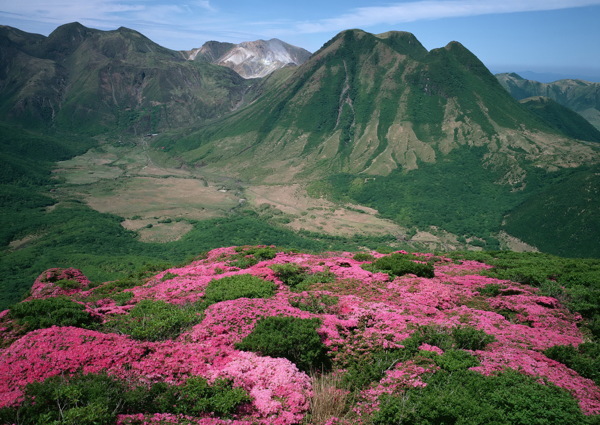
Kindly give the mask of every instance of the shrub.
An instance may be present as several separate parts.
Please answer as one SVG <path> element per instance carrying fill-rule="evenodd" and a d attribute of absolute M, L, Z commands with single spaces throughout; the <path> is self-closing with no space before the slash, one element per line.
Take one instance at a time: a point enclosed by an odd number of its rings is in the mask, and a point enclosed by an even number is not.
<path fill-rule="evenodd" d="M 600 343 L 596 342 L 581 343 L 577 348 L 570 345 L 560 345 L 551 347 L 543 352 L 548 357 L 564 364 L 568 367 L 574 370 L 582 376 L 593 380 L 598 385 L 600 385 Z"/>
<path fill-rule="evenodd" d="M 88 375 L 76 375 L 67 379 L 61 375 L 49 378 L 42 382 L 35 382 L 27 384 L 24 391 L 24 400 L 18 408 L 5 408 L 0 411 L 0 420 L 4 423 L 18 423 L 23 425 L 54 424 L 81 425 L 80 424 L 108 425 L 116 423 L 116 416 L 122 409 L 121 401 L 125 392 L 125 386 L 122 381 L 104 374 L 90 374 Z"/>
<path fill-rule="evenodd" d="M 66 326 L 89 327 L 96 321 L 89 313 L 85 311 L 85 306 L 65 298 L 59 297 L 44 299 L 39 299 L 23 302 L 13 305 L 10 309 L 10 316 L 13 318 L 28 331 L 56 326 Z"/>
<path fill-rule="evenodd" d="M 261 261 L 275 258 L 276 254 L 276 249 L 269 247 L 252 247 L 248 248 L 244 247 L 237 247 L 236 250 L 239 254 L 232 256 L 228 264 L 229 266 L 236 267 L 243 269 L 251 267 Z"/>
<path fill-rule="evenodd" d="M 281 280 L 286 285 L 295 291 L 300 291 L 308 289 L 312 283 L 329 283 L 335 281 L 336 275 L 326 270 L 321 272 L 309 273 L 307 268 L 294 263 L 287 263 L 285 264 L 274 264 L 268 267 L 274 271 L 275 276 Z"/>
<path fill-rule="evenodd" d="M 316 330 L 320 324 L 320 319 L 301 319 L 293 317 L 267 317 L 259 320 L 252 332 L 240 342 L 235 345 L 237 349 L 256 352 L 264 356 L 279 357 L 286 358 L 296 364 L 299 369 L 306 372 L 313 370 L 320 371 L 328 370 L 331 366 L 330 361 L 327 355 L 327 350 Z"/>
<path fill-rule="evenodd" d="M 380 381 L 384 376 L 386 371 L 392 369 L 396 363 L 409 359 L 413 354 L 407 350 L 399 349 L 391 349 L 387 350 L 380 350 L 369 353 L 365 356 L 360 357 L 351 360 L 342 379 L 342 384 L 344 388 L 351 390 L 359 390 L 366 387 L 372 383 Z"/>
<path fill-rule="evenodd" d="M 118 332 L 130 335 L 133 338 L 138 340 L 157 341 L 177 338 L 179 334 L 193 325 L 200 322 L 201 319 L 198 314 L 200 309 L 193 305 L 181 307 L 163 301 L 143 300 L 132 309 L 128 315 L 120 315 L 107 322 L 102 326 L 104 331 L 109 331 Z"/>
<path fill-rule="evenodd" d="M 275 276 L 279 279 L 286 285 L 292 288 L 294 288 L 303 282 L 307 276 L 307 268 L 294 263 L 286 263 L 284 264 L 274 264 L 268 267 L 274 271 Z"/>
<path fill-rule="evenodd" d="M 499 295 L 500 295 L 502 287 L 498 284 L 487 284 L 483 287 L 478 289 L 479 294 L 483 296 L 490 297 L 495 297 Z"/>
<path fill-rule="evenodd" d="M 376 258 L 374 256 L 368 253 L 358 252 L 360 253 L 356 253 L 353 257 L 354 260 L 359 261 L 372 261 Z"/>
<path fill-rule="evenodd" d="M 495 337 L 475 328 L 468 326 L 461 326 L 450 328 L 432 325 L 427 325 L 418 328 L 409 339 L 403 341 L 403 345 L 413 348 L 424 343 L 439 347 L 445 351 L 453 349 L 480 350 L 490 343 L 495 341 Z"/>
<path fill-rule="evenodd" d="M 465 370 L 471 367 L 475 367 L 480 364 L 479 360 L 471 354 L 463 350 L 449 350 L 441 355 L 433 357 L 435 364 L 444 370 L 451 372 Z"/>
<path fill-rule="evenodd" d="M 211 413 L 218 417 L 229 417 L 236 412 L 241 405 L 252 400 L 242 388 L 233 388 L 230 381 L 218 379 L 210 386 L 203 377 L 190 377 L 181 387 L 164 383 L 156 383 L 149 387 L 143 386 L 132 387 L 122 380 L 103 374 L 78 374 L 70 377 L 55 376 L 40 382 L 29 383 L 25 388 L 23 401 L 19 407 L 8 407 L 0 410 L 0 423 L 17 423 L 21 425 L 55 424 L 78 425 L 107 425 L 116 423 L 117 414 L 154 413 L 168 413 L 195 416 Z"/>
<path fill-rule="evenodd" d="M 395 253 L 379 258 L 372 263 L 363 265 L 363 268 L 369 271 L 376 272 L 387 272 L 391 277 L 400 276 L 407 274 L 415 274 L 416 276 L 430 278 L 434 277 L 434 269 L 432 265 L 423 263 L 419 263 L 411 260 L 414 257 L 399 253 Z"/>
<path fill-rule="evenodd" d="M 338 297 L 322 294 L 315 295 L 309 292 L 306 296 L 290 300 L 290 304 L 294 307 L 298 308 L 301 310 L 311 312 L 315 314 L 332 314 L 336 311 L 334 306 L 338 304 Z"/>
<path fill-rule="evenodd" d="M 511 371 L 494 376 L 487 377 L 475 372 L 462 370 L 453 372 L 440 371 L 432 375 L 424 388 L 408 388 L 402 396 L 385 395 L 380 397 L 380 410 L 373 415 L 374 425 L 403 424 L 484 424 L 491 423 L 501 425 L 585 424 L 592 421 L 582 414 L 575 399 L 564 390 L 550 383 L 540 384 L 533 378 Z"/>
<path fill-rule="evenodd" d="M 276 285 L 272 282 L 270 282 L 249 274 L 239 274 L 225 277 L 211 281 L 205 290 L 204 301 L 205 306 L 219 302 L 241 298 L 268 298 L 274 295 L 276 290 Z"/>

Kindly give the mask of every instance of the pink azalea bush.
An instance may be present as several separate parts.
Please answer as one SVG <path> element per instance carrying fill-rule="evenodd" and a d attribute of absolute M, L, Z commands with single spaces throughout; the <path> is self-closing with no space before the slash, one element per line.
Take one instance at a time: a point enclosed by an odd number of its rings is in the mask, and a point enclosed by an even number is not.
<path fill-rule="evenodd" d="M 192 376 L 200 376 L 211 382 L 225 378 L 249 394 L 252 403 L 231 419 L 185 417 L 169 413 L 119 415 L 118 424 L 146 424 L 191 423 L 203 425 L 298 424 L 309 414 L 313 390 L 310 377 L 289 360 L 236 350 L 235 345 L 251 333 L 259 319 L 274 316 L 285 316 L 303 319 L 318 318 L 321 324 L 317 330 L 340 374 L 349 362 L 380 349 L 401 349 L 419 326 L 433 326 L 443 329 L 469 326 L 493 336 L 495 341 L 482 349 L 469 351 L 481 364 L 470 369 L 487 375 L 509 368 L 553 383 L 572 393 L 585 414 L 600 414 L 600 389 L 590 380 L 544 355 L 543 350 L 555 345 L 579 345 L 584 340 L 576 324 L 580 318 L 564 309 L 556 299 L 539 295 L 535 288 L 478 275 L 489 266 L 471 260 L 457 264 L 448 259 L 425 254 L 413 255 L 416 261 L 435 261 L 435 277 L 425 278 L 407 275 L 391 279 L 387 273 L 373 273 L 361 267 L 366 262 L 354 260 L 352 253 L 313 255 L 280 252 L 273 258 L 243 269 L 229 265 L 228 259 L 238 253 L 234 247 L 212 250 L 205 259 L 159 273 L 140 286 L 125 290 L 133 295 L 123 306 L 108 297 L 99 300 L 88 287 L 89 282 L 79 271 L 72 269 L 53 269 L 43 273 L 33 284 L 31 299 L 67 295 L 82 304 L 103 323 L 118 315 L 125 315 L 142 300 L 162 301 L 183 307 L 201 303 L 207 287 L 213 279 L 240 274 L 248 274 L 276 283 L 277 293 L 269 298 L 241 298 L 212 304 L 203 311 L 198 323 L 172 339 L 155 342 L 134 340 L 126 335 L 72 327 L 54 327 L 36 330 L 17 337 L 10 333 L 15 326 L 8 311 L 0 313 L 0 336 L 6 341 L 0 351 L 0 407 L 17 406 L 23 399 L 25 385 L 61 374 L 104 372 L 136 384 L 168 383 L 179 386 Z M 354 423 L 359 423 L 376 409 L 381 394 L 400 394 L 408 388 L 426 386 L 425 377 L 436 371 L 438 367 L 409 360 L 399 362 L 385 372 L 381 380 L 360 391 L 354 410 Z M 307 292 L 295 292 L 283 283 L 269 266 L 288 263 L 298 264 L 310 274 L 328 272 L 335 276 L 334 281 L 312 283 Z M 335 297 L 336 305 L 317 313 L 300 308 L 300 301 L 322 296 Z M 424 342 L 418 349 L 433 356 L 444 354 L 444 349 Z M 494 297 L 483 296 L 486 285 L 498 285 L 505 294 Z M 345 424 L 345 419 L 331 416 L 327 424 Z M 65 280 L 77 282 L 66 289 L 55 284 Z"/>

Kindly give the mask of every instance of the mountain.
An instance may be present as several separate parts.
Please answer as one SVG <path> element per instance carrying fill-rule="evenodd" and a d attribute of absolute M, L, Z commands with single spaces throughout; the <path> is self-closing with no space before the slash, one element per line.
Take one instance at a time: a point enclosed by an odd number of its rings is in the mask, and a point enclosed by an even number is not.
<path fill-rule="evenodd" d="M 8 27 L 2 27 L 0 33 L 0 57 L 2 61 L 0 72 L 0 119 L 40 128 L 55 128 L 82 133 L 95 134 L 114 131 L 137 134 L 154 133 L 162 129 L 187 125 L 228 113 L 238 106 L 246 89 L 245 81 L 231 70 L 204 62 L 187 61 L 182 53 L 161 47 L 138 32 L 125 28 L 109 31 L 103 31 L 87 28 L 77 22 L 59 27 L 47 37 L 30 34 Z"/>
<path fill-rule="evenodd" d="M 577 79 L 568 79 L 560 80 L 549 83 L 543 83 L 523 78 L 519 75 L 514 73 L 501 73 L 496 76 L 504 88 L 514 97 L 519 100 L 534 96 L 542 96 L 547 97 L 577 112 L 598 129 L 600 130 L 600 83 L 595 83 Z"/>
<path fill-rule="evenodd" d="M 231 68 L 244 78 L 262 78 L 275 71 L 289 65 L 301 65 L 310 57 L 311 53 L 304 49 L 286 43 L 277 39 L 266 40 L 261 40 L 236 44 L 211 41 L 204 44 L 201 48 L 186 52 L 188 59 L 193 60 L 206 60 L 211 63 Z"/>
<path fill-rule="evenodd" d="M 573 138 L 586 141 L 600 142 L 600 130 L 594 127 L 590 122 L 574 111 L 547 97 L 539 96 L 534 96 L 520 100 L 521 103 L 555 129 Z"/>
<path fill-rule="evenodd" d="M 387 175 L 396 170 L 411 171 L 426 163 L 435 163 L 462 146 L 483 147 L 485 154 L 484 163 L 490 168 L 501 168 L 504 173 L 501 180 L 515 187 L 523 184 L 526 173 L 522 165 L 526 162 L 543 167 L 561 167 L 582 164 L 598 156 L 593 149 L 570 139 L 547 124 L 512 98 L 478 59 L 459 43 L 453 42 L 442 48 L 428 52 L 412 34 L 397 32 L 375 35 L 358 30 L 350 30 L 337 35 L 304 64 L 269 88 L 252 105 L 176 142 L 172 147 L 192 163 L 200 163 L 208 169 L 225 167 L 233 174 L 244 178 L 283 181 L 312 180 L 339 172 L 368 175 Z"/>
<path fill-rule="evenodd" d="M 253 184 L 290 185 L 301 181 L 313 195 L 375 208 L 381 216 L 407 228 L 434 228 L 450 232 L 463 241 L 478 237 L 482 247 L 497 248 L 496 236 L 506 223 L 509 212 L 527 200 L 533 205 L 528 211 L 543 211 L 548 182 L 564 178 L 561 188 L 578 191 L 575 178 L 568 170 L 595 165 L 600 159 L 598 146 L 574 139 L 554 124 L 514 99 L 480 61 L 460 43 L 452 42 L 444 47 L 427 51 L 411 33 L 395 32 L 376 35 L 357 30 L 347 30 L 330 40 L 305 63 L 294 70 L 281 70 L 262 80 L 260 97 L 246 107 L 178 138 L 158 138 L 154 143 L 207 173 L 223 173 Z M 585 228 L 596 229 L 589 214 L 580 215 L 585 203 L 566 210 L 556 221 L 577 234 L 551 241 L 545 238 L 538 249 L 562 255 L 598 255 L 596 231 L 579 233 L 566 223 L 586 221 Z M 514 215 L 510 227 L 519 230 L 518 238 L 531 236 L 522 226 L 524 215 Z M 593 214 L 600 213 L 595 206 L 589 205 Z M 589 167 L 585 173 L 592 175 L 597 171 Z"/>

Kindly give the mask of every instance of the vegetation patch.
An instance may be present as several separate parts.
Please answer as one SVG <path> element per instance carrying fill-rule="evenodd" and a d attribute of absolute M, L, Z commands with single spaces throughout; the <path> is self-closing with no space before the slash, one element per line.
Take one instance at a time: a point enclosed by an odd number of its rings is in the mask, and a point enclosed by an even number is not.
<path fill-rule="evenodd" d="M 116 332 L 126 334 L 137 340 L 154 341 L 158 341 L 170 339 L 174 339 L 180 334 L 195 324 L 201 321 L 199 314 L 201 311 L 197 306 L 191 305 L 181 307 L 159 300 L 155 301 L 151 300 L 142 300 L 135 307 L 130 310 L 129 314 L 116 316 L 101 326 L 105 332 Z"/>
<path fill-rule="evenodd" d="M 205 290 L 204 301 L 203 305 L 206 306 L 220 302 L 230 300 L 241 298 L 267 298 L 271 297 L 275 294 L 276 286 L 273 282 L 270 282 L 249 274 L 239 274 L 225 277 L 211 281 Z"/>
<path fill-rule="evenodd" d="M 256 324 L 252 333 L 235 345 L 237 349 L 256 352 L 264 356 L 279 357 L 286 358 L 297 365 L 299 369 L 306 372 L 315 371 L 326 371 L 330 369 L 331 365 L 326 346 L 322 343 L 321 338 L 316 331 L 322 321 L 318 319 L 301 319 L 293 317 L 277 317 L 273 316 L 260 319 Z"/>

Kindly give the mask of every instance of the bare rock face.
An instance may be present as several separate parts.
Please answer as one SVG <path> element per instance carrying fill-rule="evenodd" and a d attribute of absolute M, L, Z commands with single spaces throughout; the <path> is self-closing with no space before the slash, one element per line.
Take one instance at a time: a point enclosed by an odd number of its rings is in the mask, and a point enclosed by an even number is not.
<path fill-rule="evenodd" d="M 304 49 L 286 43 L 277 39 L 261 40 L 235 44 L 210 41 L 204 44 L 201 48 L 186 52 L 188 59 L 193 60 L 205 60 L 209 62 L 231 68 L 244 78 L 261 78 L 277 70 L 289 65 L 300 65 L 307 61 L 311 53 Z"/>

